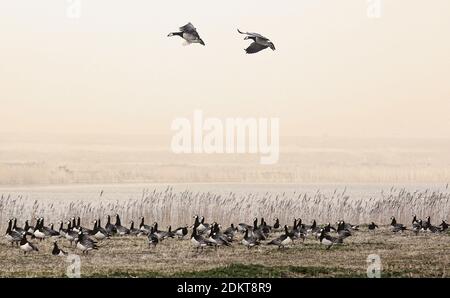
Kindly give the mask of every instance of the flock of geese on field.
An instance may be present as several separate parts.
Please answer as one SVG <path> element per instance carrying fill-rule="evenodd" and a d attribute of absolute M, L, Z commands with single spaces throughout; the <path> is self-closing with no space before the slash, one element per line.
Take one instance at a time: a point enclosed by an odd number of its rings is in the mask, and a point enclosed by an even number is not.
<path fill-rule="evenodd" d="M 74 217 L 66 222 L 66 228 L 63 221 L 60 222 L 59 229 L 55 230 L 53 224 L 46 226 L 42 217 L 36 219 L 36 225 L 32 227 L 26 219 L 23 229 L 17 225 L 17 218 L 9 219 L 5 236 L 6 240 L 11 243 L 11 247 L 18 246 L 25 254 L 34 251 L 38 251 L 37 244 L 29 241 L 27 237 L 41 241 L 47 238 L 54 239 L 52 254 L 58 256 L 68 255 L 57 244 L 57 239 L 65 239 L 70 243 L 70 247 L 74 246 L 84 254 L 99 249 L 98 242 L 112 237 L 132 235 L 146 237 L 149 247 L 153 248 L 166 239 L 171 238 L 185 239 L 188 235 L 190 230 L 190 241 L 197 252 L 207 247 L 217 248 L 222 246 L 226 247 L 240 239 L 240 243 L 249 249 L 263 243 L 275 246 L 279 249 L 283 248 L 298 240 L 303 241 L 308 237 L 313 237 L 328 249 L 334 245 L 341 244 L 356 231 L 360 231 L 360 227 L 340 220 L 334 226 L 329 223 L 319 226 L 314 219 L 311 225 L 304 224 L 301 219 L 294 219 L 292 227 L 287 225 L 282 226 L 278 218 L 274 219 L 274 225 L 268 225 L 264 218 L 254 218 L 253 224 L 241 223 L 224 228 L 216 222 L 206 223 L 204 217 L 194 216 L 194 223 L 190 228 L 186 225 L 173 230 L 170 225 L 166 231 L 160 230 L 157 221 L 150 225 L 145 224 L 144 217 L 141 217 L 139 226 L 135 227 L 135 223 L 131 220 L 129 228 L 122 226 L 120 216 L 116 213 L 115 224 L 111 223 L 111 218 L 108 214 L 106 226 L 102 227 L 100 218 L 94 221 L 92 229 L 81 227 L 81 217 Z M 413 215 L 411 228 L 397 222 L 394 216 L 391 220 L 390 229 L 395 233 L 411 230 L 416 235 L 421 232 L 440 233 L 447 231 L 448 225 L 444 219 L 439 226 L 432 225 L 430 216 L 424 221 Z M 367 225 L 367 230 L 374 233 L 378 226 L 373 222 Z"/>
<path fill-rule="evenodd" d="M 248 48 L 244 49 L 247 54 L 253 54 L 261 51 L 267 48 L 271 48 L 274 52 L 275 48 L 273 43 L 267 38 L 261 35 L 262 34 L 247 32 L 243 32 L 238 29 L 238 33 L 246 35 L 244 40 L 251 40 L 253 41 Z M 191 24 L 193 23 L 189 23 L 181 27 L 180 27 L 178 32 L 172 32 L 168 34 L 169 37 L 174 36 L 178 36 L 184 39 L 186 45 L 197 43 L 205 46 L 205 43 L 200 36 L 196 28 Z"/>

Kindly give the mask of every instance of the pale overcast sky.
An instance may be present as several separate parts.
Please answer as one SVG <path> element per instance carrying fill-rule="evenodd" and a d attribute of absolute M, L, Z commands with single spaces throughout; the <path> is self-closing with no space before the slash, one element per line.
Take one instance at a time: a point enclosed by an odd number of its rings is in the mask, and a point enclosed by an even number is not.
<path fill-rule="evenodd" d="M 105 132 L 170 134 L 170 124 L 175 117 L 192 117 L 193 109 L 201 109 L 207 117 L 280 117 L 280 135 L 322 136 L 450 137 L 450 0 L 383 0 L 382 15 L 377 19 L 367 17 L 367 0 L 217 1 L 82 0 L 80 19 L 71 19 L 66 16 L 67 1 L 63 0 L 0 0 L 0 132 Z M 277 51 L 266 50 L 255 55 L 246 55 L 244 51 L 249 42 L 236 32 L 237 28 L 266 35 L 276 44 Z M 206 45 L 183 46 L 180 37 L 167 38 L 167 34 L 188 22 L 193 22 Z"/>

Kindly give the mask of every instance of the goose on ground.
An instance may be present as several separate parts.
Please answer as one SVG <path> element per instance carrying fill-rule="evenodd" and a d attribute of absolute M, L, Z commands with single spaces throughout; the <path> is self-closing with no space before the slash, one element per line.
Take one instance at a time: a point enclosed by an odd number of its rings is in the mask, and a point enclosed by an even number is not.
<path fill-rule="evenodd" d="M 89 251 L 98 249 L 97 242 L 93 240 L 81 230 L 81 231 L 78 232 L 78 238 L 76 242 L 76 247 L 81 250 L 83 254 L 88 254 Z"/>
<path fill-rule="evenodd" d="M 283 248 L 287 245 L 291 244 L 293 241 L 288 230 L 288 228 L 285 224 L 284 228 L 285 232 L 284 234 L 268 243 L 268 245 L 277 245 L 279 250 L 280 249 Z"/>
<path fill-rule="evenodd" d="M 341 221 L 338 223 L 337 232 L 339 236 L 340 237 L 344 239 L 345 238 L 352 236 L 352 234 L 348 228 L 347 229 L 344 221 Z"/>
<path fill-rule="evenodd" d="M 319 240 L 321 244 L 326 246 L 326 249 L 330 249 L 332 245 L 339 244 L 343 243 L 343 238 L 341 237 L 333 237 L 328 234 L 322 229 L 320 232 L 319 239 Z"/>
<path fill-rule="evenodd" d="M 281 226 L 278 218 L 273 219 L 275 220 L 275 222 L 272 229 L 275 231 L 280 231 L 282 230 L 282 226 Z"/>
<path fill-rule="evenodd" d="M 23 234 L 27 234 L 25 233 L 21 234 L 21 233 L 12 230 L 12 220 L 9 220 L 7 230 L 5 234 L 5 238 L 6 238 L 8 242 L 10 242 L 13 247 L 14 244 L 18 245 L 19 243 L 22 239 Z"/>
<path fill-rule="evenodd" d="M 422 223 L 423 223 L 421 219 L 420 220 L 413 222 L 412 229 L 416 236 L 421 231 L 423 231 Z"/>
<path fill-rule="evenodd" d="M 58 241 L 54 241 L 54 245 L 52 251 L 52 255 L 57 256 L 66 256 L 67 254 L 68 253 L 58 247 L 57 242 Z"/>
<path fill-rule="evenodd" d="M 41 241 L 46 238 L 47 234 L 44 231 L 43 222 L 43 218 L 39 218 L 36 224 L 35 228 L 33 232 L 34 237 Z"/>
<path fill-rule="evenodd" d="M 237 230 L 242 233 L 245 233 L 246 230 L 252 230 L 254 226 L 243 223 L 239 223 L 237 226 Z"/>
<path fill-rule="evenodd" d="M 445 232 L 448 228 L 449 227 L 445 220 L 442 220 L 442 223 L 438 226 L 441 227 L 441 232 Z"/>
<path fill-rule="evenodd" d="M 252 236 L 256 239 L 260 241 L 261 240 L 266 240 L 267 236 L 263 233 L 263 231 L 258 228 L 257 223 L 258 219 L 256 218 L 254 218 L 252 234 Z"/>
<path fill-rule="evenodd" d="M 26 219 L 24 229 L 28 234 L 29 232 L 29 236 L 30 234 L 31 236 L 34 231 L 34 226 L 30 226 L 29 223 L 28 219 L 27 221 Z"/>
<path fill-rule="evenodd" d="M 233 241 L 235 233 L 237 230 L 237 228 L 233 225 L 235 224 L 231 223 L 230 227 L 229 227 L 223 232 L 227 237 L 230 241 Z"/>
<path fill-rule="evenodd" d="M 374 231 L 375 233 L 375 229 L 378 228 L 378 224 L 377 226 L 374 222 L 371 222 L 368 226 L 368 230 L 370 231 Z"/>
<path fill-rule="evenodd" d="M 105 228 L 106 232 L 110 235 L 114 235 L 117 231 L 115 225 L 111 224 L 111 220 L 110 215 L 107 215 L 107 222 L 105 226 Z"/>
<path fill-rule="evenodd" d="M 134 228 L 134 221 L 131 221 L 130 224 L 129 233 L 130 235 L 134 235 L 136 236 L 142 234 L 142 231 L 140 229 Z"/>
<path fill-rule="evenodd" d="M 50 227 L 44 227 L 44 231 L 47 236 L 54 238 L 59 238 L 61 237 L 61 233 L 60 235 L 59 231 L 54 230 L 54 226 L 52 222 L 50 225 Z"/>
<path fill-rule="evenodd" d="M 171 231 L 171 227 L 170 224 L 167 228 L 169 229 L 166 231 L 161 231 L 157 230 L 157 223 L 155 223 L 155 233 L 159 240 L 164 240 L 168 238 L 172 238 L 174 237 L 174 233 Z"/>
<path fill-rule="evenodd" d="M 330 230 L 336 231 L 336 230 L 332 225 L 331 227 L 331 223 L 327 223 L 323 228 L 326 233 L 330 233 L 332 231 Z"/>
<path fill-rule="evenodd" d="M 179 32 L 172 32 L 168 34 L 168 37 L 175 36 L 179 36 L 185 40 L 186 45 L 194 43 L 198 43 L 204 46 L 206 46 L 204 42 L 201 38 L 196 29 L 192 24 L 193 23 L 189 23 L 179 28 Z"/>
<path fill-rule="evenodd" d="M 154 249 L 159 242 L 159 239 L 155 233 L 154 232 L 154 228 L 152 227 L 150 227 L 150 230 L 148 234 L 148 241 L 149 247 L 153 247 Z"/>
<path fill-rule="evenodd" d="M 197 251 L 197 253 L 200 248 L 202 250 L 205 249 L 203 248 L 212 244 L 211 242 L 204 238 L 200 235 L 197 234 L 197 227 L 195 226 L 193 226 L 193 228 L 191 236 L 191 243 L 193 244 Z"/>
<path fill-rule="evenodd" d="M 431 218 L 429 215 L 426 219 L 426 221 L 422 223 L 422 227 L 424 230 L 428 230 L 431 225 L 432 225 L 431 222 Z"/>
<path fill-rule="evenodd" d="M 217 231 L 212 231 L 209 238 L 207 239 L 209 240 L 211 244 L 215 246 L 215 248 L 222 246 L 229 246 L 232 244 L 228 241 L 227 237 Z"/>
<path fill-rule="evenodd" d="M 297 219 L 297 225 L 294 230 L 292 239 L 294 240 L 298 239 L 302 239 L 303 243 L 305 241 L 307 232 L 303 224 L 301 219 Z"/>
<path fill-rule="evenodd" d="M 151 230 L 151 226 L 150 225 L 146 225 L 144 222 L 144 218 L 142 215 L 141 220 L 139 227 L 141 231 L 142 230 L 144 233 L 145 234 L 149 234 Z"/>
<path fill-rule="evenodd" d="M 320 231 L 320 227 L 317 226 L 317 224 L 316 220 L 313 220 L 312 225 L 308 228 L 307 229 L 307 233 L 312 235 L 317 239 L 318 235 L 319 237 Z"/>
<path fill-rule="evenodd" d="M 210 229 L 210 224 L 206 223 L 205 222 L 205 218 L 202 216 L 200 219 L 199 225 L 197 227 L 197 231 L 202 234 L 203 233 L 208 232 L 206 231 Z"/>
<path fill-rule="evenodd" d="M 414 224 L 418 222 L 418 220 L 416 214 L 413 214 L 412 224 L 414 227 Z"/>
<path fill-rule="evenodd" d="M 39 251 L 37 247 L 32 243 L 27 240 L 27 235 L 25 234 L 24 233 L 20 242 L 20 249 L 24 251 L 24 254 L 28 253 L 26 252 Z"/>
<path fill-rule="evenodd" d="M 243 39 L 245 40 L 249 39 L 253 41 L 247 49 L 245 49 L 245 50 L 247 54 L 251 54 L 256 53 L 267 48 L 269 48 L 275 51 L 275 47 L 273 43 L 267 38 L 257 33 L 243 32 L 238 29 L 236 30 L 241 34 L 243 34 L 247 36 Z"/>
<path fill-rule="evenodd" d="M 179 239 L 183 239 L 188 233 L 188 228 L 186 224 L 185 226 L 177 228 L 174 232 L 174 233 L 178 238 Z"/>
<path fill-rule="evenodd" d="M 396 221 L 395 217 L 391 217 L 391 224 L 390 224 L 392 228 L 392 231 L 395 233 L 400 232 L 398 231 L 402 232 L 407 229 L 406 228 L 403 224 L 396 223 L 398 222 Z"/>
<path fill-rule="evenodd" d="M 64 236 L 66 240 L 67 239 L 70 243 L 70 246 L 72 246 L 73 242 L 78 240 L 79 236 L 78 232 L 74 232 L 76 231 L 72 230 L 71 221 L 68 221 L 67 224 L 68 227 Z"/>
<path fill-rule="evenodd" d="M 123 236 L 129 234 L 129 229 L 121 225 L 121 221 L 119 215 L 120 214 L 116 214 L 116 221 L 115 225 L 114 225 L 117 232 L 120 236 Z"/>
<path fill-rule="evenodd" d="M 102 240 L 108 238 L 110 236 L 106 230 L 100 226 L 100 219 L 96 220 L 94 220 L 94 228 L 90 234 L 94 238 L 97 240 Z"/>
<path fill-rule="evenodd" d="M 241 243 L 249 249 L 260 244 L 260 243 L 256 238 L 251 235 L 249 235 L 249 231 L 248 228 L 245 232 L 244 236 L 241 242 Z"/>
<path fill-rule="evenodd" d="M 264 218 L 262 216 L 261 218 L 260 225 L 258 227 L 263 233 L 267 235 L 271 232 L 272 228 L 271 226 L 267 225 L 267 224 Z"/>
<path fill-rule="evenodd" d="M 23 229 L 19 227 L 17 227 L 17 218 L 13 218 L 13 225 L 12 230 L 18 232 L 20 234 L 22 234 L 26 232 L 27 231 L 26 228 L 27 228 L 26 225 L 24 229 Z"/>

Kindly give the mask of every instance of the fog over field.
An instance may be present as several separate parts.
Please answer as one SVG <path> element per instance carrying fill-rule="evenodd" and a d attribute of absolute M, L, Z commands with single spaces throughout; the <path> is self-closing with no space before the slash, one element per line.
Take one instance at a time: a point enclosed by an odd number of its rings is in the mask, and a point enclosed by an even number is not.
<path fill-rule="evenodd" d="M 188 183 L 192 182 L 211 183 L 391 183 L 447 183 L 450 179 L 450 139 L 396 139 L 313 137 L 281 137 L 279 163 L 270 166 L 260 165 L 258 154 L 174 154 L 170 149 L 171 136 L 133 135 L 80 135 L 34 134 L 30 135 L 2 134 L 0 141 L 0 185 L 94 184 L 109 183 Z"/>

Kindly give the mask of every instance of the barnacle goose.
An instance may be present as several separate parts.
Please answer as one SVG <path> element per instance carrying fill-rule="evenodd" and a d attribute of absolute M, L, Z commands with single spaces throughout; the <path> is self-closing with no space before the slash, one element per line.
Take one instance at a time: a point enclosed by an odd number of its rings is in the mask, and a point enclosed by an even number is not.
<path fill-rule="evenodd" d="M 68 253 L 58 247 L 57 242 L 58 241 L 54 241 L 54 245 L 52 251 L 52 255 L 57 256 L 66 256 L 67 254 Z"/>
<path fill-rule="evenodd" d="M 248 228 L 245 232 L 244 236 L 241 242 L 241 243 L 249 249 L 260 244 L 260 243 L 256 238 L 251 235 L 249 235 L 249 231 Z"/>
<path fill-rule="evenodd" d="M 26 232 L 26 229 L 23 229 L 19 227 L 17 227 L 17 218 L 13 218 L 13 225 L 12 230 L 18 232 L 20 234 L 22 234 Z"/>
<path fill-rule="evenodd" d="M 348 228 L 347 229 L 344 221 L 341 221 L 338 223 L 337 232 L 340 238 L 346 238 L 352 236 L 352 235 Z"/>
<path fill-rule="evenodd" d="M 392 231 L 395 233 L 401 231 L 399 232 L 404 232 L 402 231 L 406 230 L 406 227 L 402 224 L 397 223 L 396 219 L 394 218 L 396 217 L 391 217 L 391 224 L 390 224 L 392 227 Z"/>
<path fill-rule="evenodd" d="M 26 233 L 22 235 L 22 240 L 20 240 L 20 249 L 23 250 L 23 251 L 24 256 L 27 252 L 34 251 L 39 251 L 39 249 L 32 243 L 27 240 L 27 235 Z"/>
<path fill-rule="evenodd" d="M 343 243 L 343 238 L 339 236 L 340 237 L 333 237 L 328 234 L 322 229 L 320 231 L 319 240 L 321 244 L 326 246 L 327 249 L 329 249 L 335 244 L 339 244 Z"/>
<path fill-rule="evenodd" d="M 191 236 L 191 243 L 193 244 L 197 251 L 197 253 L 199 249 L 203 250 L 205 246 L 212 245 L 212 243 L 211 242 L 204 238 L 200 235 L 197 234 L 197 228 L 194 224 Z"/>
<path fill-rule="evenodd" d="M 194 43 L 198 43 L 204 46 L 205 44 L 203 40 L 202 40 L 195 27 L 190 23 L 187 24 L 179 28 L 180 32 L 172 32 L 168 34 L 168 37 L 175 36 L 179 36 L 185 40 L 186 45 Z"/>
<path fill-rule="evenodd" d="M 110 236 L 105 229 L 100 226 L 100 219 L 98 220 L 94 220 L 94 228 L 92 232 L 89 234 L 97 240 L 102 240 L 109 237 Z"/>
<path fill-rule="evenodd" d="M 273 226 L 273 230 L 276 231 L 280 231 L 282 228 L 282 226 L 281 226 L 278 218 L 273 219 L 275 220 L 275 222 Z"/>
<path fill-rule="evenodd" d="M 117 232 L 116 228 L 112 223 L 111 225 L 111 220 L 110 215 L 107 215 L 107 222 L 105 226 L 105 230 L 106 230 L 108 234 L 113 235 Z"/>
<path fill-rule="evenodd" d="M 243 39 L 245 40 L 249 39 L 253 40 L 253 44 L 252 42 L 249 47 L 245 50 L 247 54 L 251 54 L 256 53 L 269 47 L 274 51 L 275 51 L 275 47 L 273 43 L 267 38 L 257 33 L 243 32 L 238 29 L 236 30 L 241 34 L 243 34 L 247 36 Z"/>
<path fill-rule="evenodd" d="M 9 243 L 10 241 L 12 246 L 13 245 L 16 244 L 17 246 L 22 239 L 23 234 L 27 234 L 25 233 L 21 234 L 21 233 L 12 230 L 12 222 L 13 221 L 9 220 L 7 230 L 5 234 L 5 237 Z"/>
<path fill-rule="evenodd" d="M 97 242 L 96 242 L 90 238 L 89 238 L 82 230 L 78 232 L 78 238 L 76 242 L 76 247 L 81 250 L 83 254 L 89 254 L 87 253 L 91 250 L 96 250 L 98 249 Z"/>
<path fill-rule="evenodd" d="M 46 238 L 47 234 L 44 232 L 43 225 L 43 218 L 39 218 L 37 221 L 35 228 L 33 232 L 34 237 L 38 239 L 41 241 Z"/>
<path fill-rule="evenodd" d="M 441 227 L 441 232 L 445 232 L 448 228 L 449 227 L 445 220 L 442 220 L 442 223 L 438 226 Z"/>
<path fill-rule="evenodd" d="M 283 248 L 287 245 L 291 244 L 293 241 L 288 230 L 288 228 L 285 224 L 284 229 L 285 233 L 284 234 L 268 243 L 268 245 L 277 245 L 278 247 L 278 249 Z"/>
<path fill-rule="evenodd" d="M 159 238 L 155 235 L 153 226 L 152 228 L 151 226 L 150 229 L 148 236 L 148 241 L 149 247 L 153 246 L 155 248 L 156 246 L 159 242 Z"/>
<path fill-rule="evenodd" d="M 263 231 L 258 228 L 257 223 L 258 219 L 256 218 L 254 218 L 252 234 L 253 237 L 258 240 L 266 240 L 267 237 L 266 236 L 263 232 Z"/>
<path fill-rule="evenodd" d="M 121 225 L 121 221 L 119 215 L 120 214 L 116 214 L 116 221 L 115 226 L 117 233 L 121 236 L 123 236 L 129 234 L 129 229 Z"/>
<path fill-rule="evenodd" d="M 130 223 L 129 233 L 130 235 L 134 235 L 136 236 L 142 234 L 142 231 L 140 229 L 134 228 L 134 222 L 133 219 Z"/>
<path fill-rule="evenodd" d="M 20 249 L 24 251 L 24 254 L 28 253 L 26 252 L 39 251 L 37 247 L 32 243 L 27 240 L 27 235 L 25 234 L 24 233 L 20 242 Z"/>
<path fill-rule="evenodd" d="M 144 232 L 144 234 L 149 234 L 151 231 L 151 227 L 150 225 L 146 225 L 144 222 L 144 218 L 142 215 L 141 220 L 141 222 L 139 226 L 140 230 Z"/>
<path fill-rule="evenodd" d="M 186 224 L 185 226 L 177 228 L 174 232 L 175 234 L 178 238 L 179 239 L 183 239 L 188 233 L 188 228 Z"/>
<path fill-rule="evenodd" d="M 72 230 L 71 221 L 68 221 L 67 224 L 68 227 L 66 232 L 64 236 L 70 243 L 71 247 L 73 243 L 73 242 L 78 240 L 79 236 L 78 232 L 74 232 L 76 231 Z"/>
<path fill-rule="evenodd" d="M 378 224 L 377 226 L 374 222 L 371 222 L 368 226 L 368 230 L 370 231 L 374 231 L 375 233 L 375 229 L 378 228 Z"/>
<path fill-rule="evenodd" d="M 233 241 L 234 236 L 237 229 L 234 225 L 235 224 L 231 223 L 230 227 L 229 227 L 223 232 L 227 237 L 230 241 Z"/>

